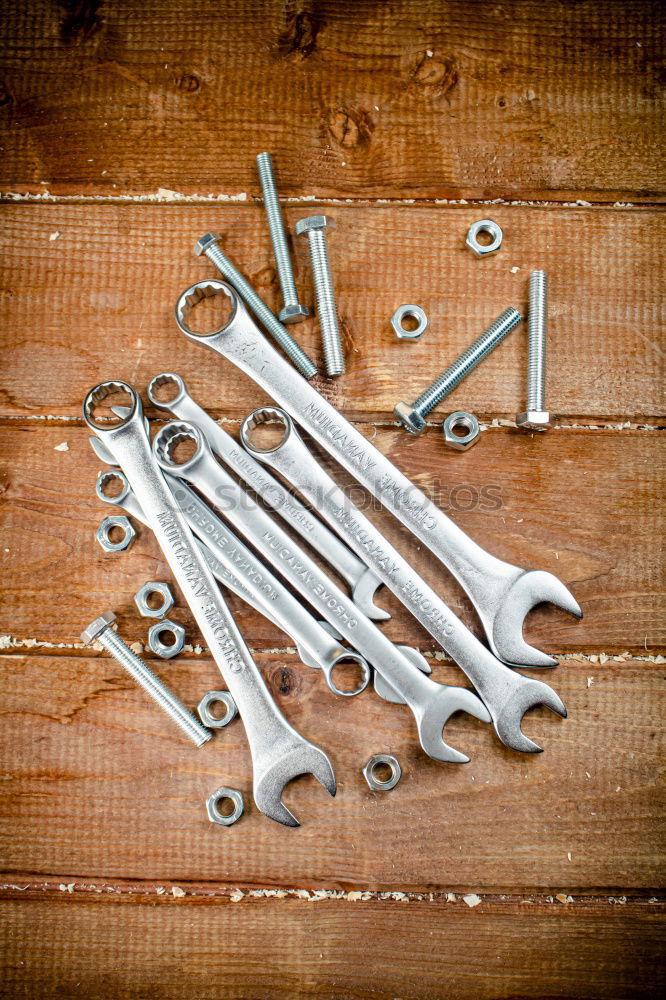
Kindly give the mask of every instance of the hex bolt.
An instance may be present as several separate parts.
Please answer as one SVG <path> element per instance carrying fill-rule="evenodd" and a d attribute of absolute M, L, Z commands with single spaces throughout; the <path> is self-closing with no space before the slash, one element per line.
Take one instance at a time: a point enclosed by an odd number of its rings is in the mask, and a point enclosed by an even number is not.
<path fill-rule="evenodd" d="M 529 282 L 528 349 L 527 405 L 526 411 L 516 415 L 516 422 L 519 427 L 530 430 L 545 431 L 551 426 L 550 415 L 545 408 L 545 395 L 547 344 L 548 279 L 546 272 L 538 269 L 531 273 Z"/>
<path fill-rule="evenodd" d="M 404 428 L 414 435 L 420 434 L 425 428 L 427 415 L 518 325 L 522 318 L 521 314 L 511 306 L 501 314 L 411 405 L 404 402 L 398 403 L 394 408 L 394 415 Z"/>
<path fill-rule="evenodd" d="M 283 350 L 290 360 L 306 379 L 312 379 L 317 373 L 317 367 L 280 322 L 242 274 L 229 259 L 219 244 L 220 236 L 216 233 L 208 233 L 199 239 L 195 247 L 195 253 L 199 255 L 204 254 L 212 261 L 223 276 L 231 284 Z"/>
<path fill-rule="evenodd" d="M 322 339 L 326 370 L 329 377 L 335 377 L 345 373 L 345 361 L 341 341 L 332 276 L 328 256 L 325 229 L 335 227 L 334 219 L 321 215 L 304 218 L 298 221 L 295 232 L 299 235 L 306 233 L 308 239 L 317 306 L 317 311 Z"/>
<path fill-rule="evenodd" d="M 263 194 L 264 203 L 284 305 L 278 317 L 284 324 L 300 322 L 309 315 L 309 310 L 299 302 L 293 274 L 291 259 L 270 153 L 264 152 L 257 155 L 256 161 Z"/>
<path fill-rule="evenodd" d="M 81 640 L 86 646 L 98 641 L 151 697 L 197 746 L 201 746 L 212 738 L 212 733 L 197 721 L 185 706 L 111 628 L 117 617 L 110 611 L 106 611 L 90 623 L 81 635 Z"/>

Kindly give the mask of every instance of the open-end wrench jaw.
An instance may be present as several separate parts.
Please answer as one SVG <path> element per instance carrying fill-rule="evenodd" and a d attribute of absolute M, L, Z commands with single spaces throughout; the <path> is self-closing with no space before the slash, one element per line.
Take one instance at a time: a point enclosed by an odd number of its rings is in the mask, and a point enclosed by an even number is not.
<path fill-rule="evenodd" d="M 508 670 L 501 683 L 503 697 L 494 697 L 491 709 L 492 719 L 496 731 L 503 744 L 513 750 L 526 753 L 539 753 L 543 751 L 539 745 L 524 735 L 521 730 L 521 722 L 526 712 L 542 704 L 562 718 L 568 717 L 565 705 L 553 689 L 539 680 L 524 677 Z"/>
<path fill-rule="evenodd" d="M 465 712 L 484 722 L 491 722 L 491 716 L 487 709 L 475 694 L 466 688 L 449 686 L 443 687 L 430 682 L 436 690 L 433 690 L 425 708 L 415 713 L 420 744 L 424 751 L 433 759 L 446 763 L 467 763 L 470 759 L 467 755 L 448 745 L 443 739 L 442 732 L 450 717 L 458 712 Z"/>
<path fill-rule="evenodd" d="M 583 618 L 583 612 L 571 593 L 559 579 L 547 571 L 535 570 L 524 570 L 515 575 L 495 602 L 491 612 L 480 613 L 492 651 L 504 662 L 513 666 L 538 667 L 551 667 L 557 665 L 557 660 L 527 643 L 523 637 L 522 631 L 526 615 L 539 604 L 550 603 L 579 618 Z"/>
<path fill-rule="evenodd" d="M 302 775 L 310 774 L 334 797 L 336 793 L 336 781 L 330 760 L 324 752 L 306 741 L 300 741 L 292 746 L 272 746 L 271 755 L 264 768 L 254 760 L 254 799 L 260 811 L 275 821 L 287 826 L 296 827 L 301 825 L 298 820 L 282 801 L 282 793 L 289 782 Z"/>

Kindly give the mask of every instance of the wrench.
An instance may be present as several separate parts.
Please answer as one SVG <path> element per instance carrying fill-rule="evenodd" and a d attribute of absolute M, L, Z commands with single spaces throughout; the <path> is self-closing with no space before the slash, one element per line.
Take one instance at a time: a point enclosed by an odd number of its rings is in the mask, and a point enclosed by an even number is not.
<path fill-rule="evenodd" d="M 321 670 L 331 691 L 339 696 L 352 697 L 364 691 L 370 679 L 370 668 L 361 656 L 344 648 L 292 595 L 190 488 L 166 473 L 165 478 L 180 509 L 197 539 L 202 556 L 213 576 L 293 638 L 302 661 L 309 666 Z M 146 525 L 147 520 L 122 470 L 114 469 L 99 474 L 96 486 L 98 498 L 118 506 Z M 356 663 L 362 672 L 361 682 L 355 689 L 347 691 L 337 688 L 333 675 L 336 666 L 349 661 Z M 103 491 L 112 478 L 122 483 L 120 492 L 111 498 Z"/>
<path fill-rule="evenodd" d="M 294 639 L 301 659 L 305 664 L 323 672 L 329 687 L 336 695 L 350 697 L 362 692 L 367 685 L 366 661 L 356 653 L 352 655 L 342 647 L 331 649 L 330 655 L 312 653 L 299 638 L 290 617 L 278 617 L 279 608 L 271 609 L 270 599 L 264 608 L 259 605 L 264 596 L 260 591 L 253 597 L 240 581 L 226 568 L 207 546 L 200 542 L 204 558 L 215 577 Z M 362 675 L 359 687 L 350 691 L 341 690 L 334 684 L 333 671 L 341 662 L 359 658 Z M 101 500 L 121 506 L 139 520 L 143 520 L 136 499 L 130 492 L 126 497 L 123 492 L 117 497 L 108 497 L 103 490 L 106 477 L 124 478 L 119 469 L 111 473 L 102 473 L 98 479 L 97 492 Z M 378 672 L 374 670 L 373 685 L 376 694 L 384 700 L 397 704 L 404 704 L 404 700 Z M 208 521 L 216 527 L 222 524 L 221 520 L 182 482 L 165 472 L 165 478 L 172 484 L 179 482 L 188 497 L 195 501 Z M 398 644 L 397 648 L 422 672 L 430 674 L 432 669 L 424 656 L 416 648 Z M 98 458 L 107 464 L 114 465 L 115 460 L 98 438 L 91 435 L 89 441 Z M 326 621 L 317 623 L 339 642 L 342 637 Z M 130 412 L 128 407 L 112 406 L 111 410 L 120 417 L 124 417 Z M 265 575 L 270 573 L 262 562 L 261 569 Z M 234 534 L 236 546 L 242 545 Z M 196 524 L 190 523 L 190 527 L 196 532 Z"/>
<path fill-rule="evenodd" d="M 428 755 L 441 762 L 462 763 L 470 759 L 445 743 L 442 734 L 445 723 L 453 712 L 466 711 L 484 721 L 490 721 L 490 714 L 477 696 L 467 689 L 440 685 L 421 673 L 405 655 L 372 623 L 266 511 L 251 499 L 215 459 L 205 437 L 195 425 L 173 420 L 159 430 L 153 441 L 154 454 L 162 468 L 190 481 L 213 505 L 221 494 L 234 501 L 225 505 L 224 515 L 251 543 L 262 556 L 275 562 L 277 569 L 340 634 L 379 671 L 410 707 L 415 717 L 421 746 Z M 186 441 L 194 445 L 194 455 L 185 461 L 178 460 L 175 453 L 178 444 Z"/>
<path fill-rule="evenodd" d="M 412 568 L 406 560 L 344 493 L 309 451 L 288 414 L 279 408 L 263 406 L 246 417 L 241 429 L 241 440 L 250 453 L 278 473 L 318 509 L 331 526 L 337 528 L 347 543 L 361 549 L 379 577 L 461 667 L 470 679 L 490 712 L 496 732 L 506 747 L 525 752 L 539 752 L 541 748 L 522 734 L 520 724 L 522 717 L 529 708 L 544 704 L 563 717 L 567 714 L 564 705 L 552 689 L 540 681 L 523 677 L 502 663 L 474 637 L 437 594 Z M 278 422 L 283 432 L 282 440 L 270 449 L 260 449 L 252 444 L 251 431 L 267 421 Z"/>
<path fill-rule="evenodd" d="M 337 787 L 330 760 L 324 752 L 305 739 L 291 726 L 278 709 L 232 617 L 154 458 L 146 431 L 141 400 L 131 387 L 121 381 L 106 381 L 88 391 L 83 406 L 84 419 L 122 468 L 158 541 L 232 695 L 237 703 L 247 735 L 253 763 L 253 791 L 258 810 L 276 821 L 291 826 L 299 825 L 296 818 L 280 799 L 286 784 L 298 775 L 311 772 L 333 796 Z M 130 396 L 131 411 L 129 416 L 114 426 L 99 423 L 95 415 L 96 407 L 116 392 Z"/>
<path fill-rule="evenodd" d="M 461 530 L 427 497 L 288 364 L 266 340 L 231 287 L 215 278 L 191 286 L 179 297 L 175 312 L 178 326 L 189 339 L 214 350 L 241 369 L 266 391 L 322 446 L 424 543 L 453 574 L 467 592 L 479 615 L 491 649 L 504 662 L 519 666 L 555 666 L 557 661 L 525 642 L 521 633 L 525 616 L 537 604 L 549 602 L 581 618 L 581 609 L 566 587 L 551 573 L 515 567 L 487 553 Z M 231 301 L 231 317 L 223 327 L 209 334 L 195 334 L 186 323 L 186 314 L 202 297 L 224 293 Z"/>
<path fill-rule="evenodd" d="M 192 399 L 182 378 L 173 373 L 162 373 L 153 378 L 147 390 L 148 397 L 155 406 L 168 411 L 178 418 L 199 427 L 216 455 L 253 489 L 325 559 L 331 564 L 350 586 L 354 601 L 367 617 L 376 620 L 389 620 L 391 614 L 373 604 L 373 595 L 381 583 L 362 561 L 304 505 L 264 468 L 239 447 L 236 441 Z M 166 402 L 159 399 L 157 390 L 165 386 L 175 389 L 176 394 Z"/>

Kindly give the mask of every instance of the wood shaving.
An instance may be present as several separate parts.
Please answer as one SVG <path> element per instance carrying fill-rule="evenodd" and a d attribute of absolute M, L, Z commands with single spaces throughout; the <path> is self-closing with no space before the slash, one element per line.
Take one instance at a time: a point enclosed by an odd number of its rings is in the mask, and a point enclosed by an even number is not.
<path fill-rule="evenodd" d="M 481 899 L 476 893 L 472 893 L 467 895 L 463 896 L 463 900 L 467 905 L 468 907 L 473 908 L 481 903 Z"/>
<path fill-rule="evenodd" d="M 184 890 L 178 886 L 173 886 L 171 891 L 173 896 L 176 898 L 183 898 L 186 894 Z"/>
<path fill-rule="evenodd" d="M 65 441 L 54 447 L 54 450 L 60 452 L 68 452 L 69 450 L 69 446 L 67 442 Z"/>

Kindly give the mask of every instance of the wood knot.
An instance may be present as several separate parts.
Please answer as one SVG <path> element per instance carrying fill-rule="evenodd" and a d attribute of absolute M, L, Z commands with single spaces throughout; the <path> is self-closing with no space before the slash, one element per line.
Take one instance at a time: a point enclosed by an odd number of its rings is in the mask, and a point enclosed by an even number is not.
<path fill-rule="evenodd" d="M 328 126 L 331 135 L 342 148 L 359 148 L 369 145 L 375 124 L 368 112 L 361 109 L 342 109 L 333 113 L 329 119 Z"/>
<path fill-rule="evenodd" d="M 424 52 L 419 59 L 411 74 L 411 80 L 417 87 L 447 98 L 459 83 L 459 75 L 455 59 L 451 57 L 436 58 Z"/>
<path fill-rule="evenodd" d="M 255 287 L 266 288 L 278 288 L 278 282 L 276 270 L 273 266 L 267 265 L 251 275 L 251 282 Z"/>
<path fill-rule="evenodd" d="M 309 11 L 299 11 L 294 14 L 288 15 L 285 30 L 279 35 L 277 49 L 280 56 L 285 57 L 297 53 L 306 59 L 317 49 L 317 36 L 323 25 L 324 21 L 319 15 Z"/>
<path fill-rule="evenodd" d="M 300 685 L 299 678 L 293 669 L 283 664 L 271 670 L 269 680 L 271 689 L 277 694 L 283 696 L 288 696 L 297 691 Z"/>

